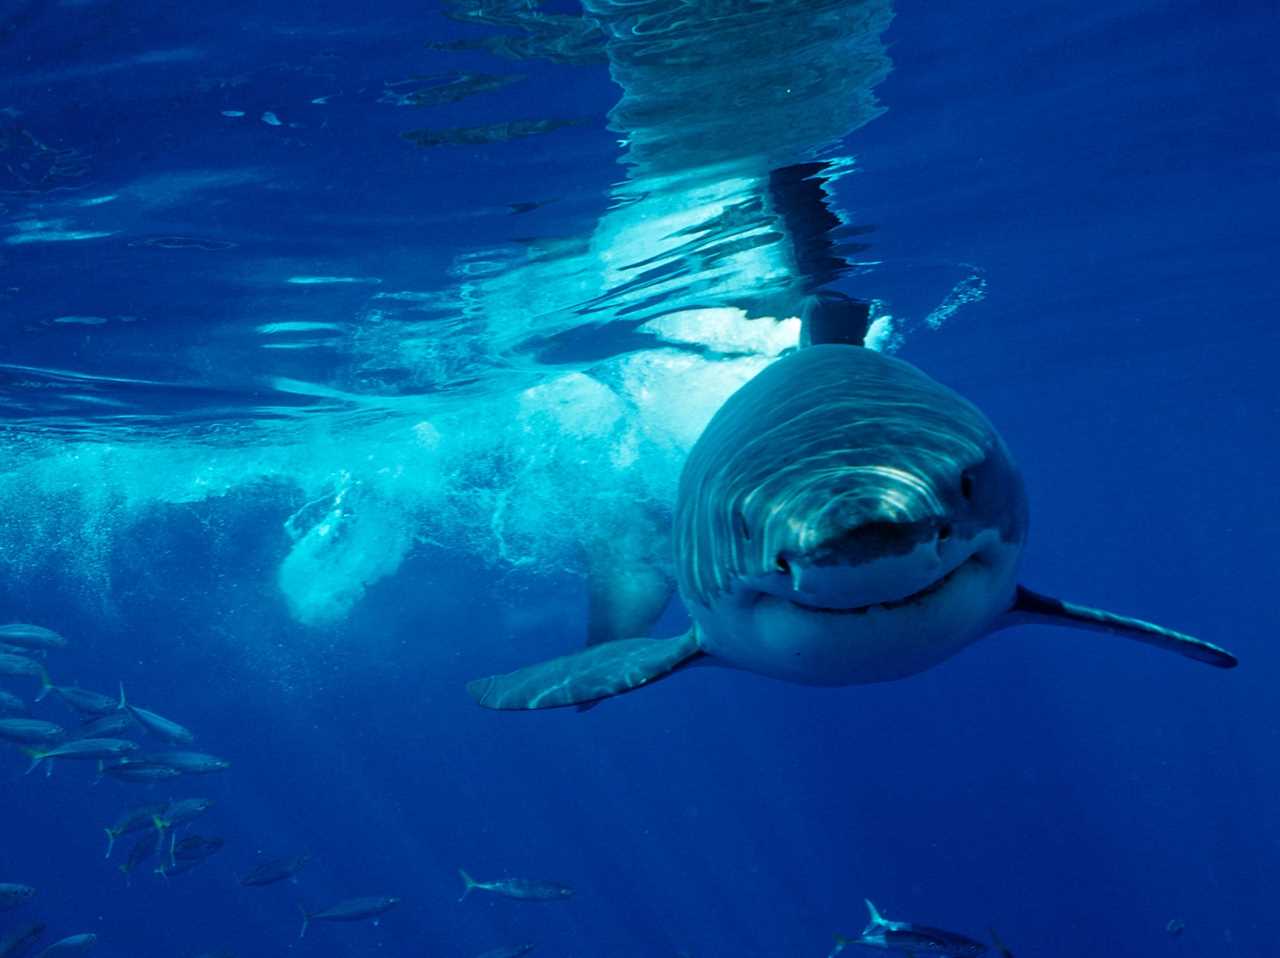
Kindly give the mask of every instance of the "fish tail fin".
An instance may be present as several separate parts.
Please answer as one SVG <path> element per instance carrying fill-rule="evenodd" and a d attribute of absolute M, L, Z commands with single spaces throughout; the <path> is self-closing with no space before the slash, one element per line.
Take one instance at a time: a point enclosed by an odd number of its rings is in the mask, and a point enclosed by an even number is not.
<path fill-rule="evenodd" d="M 852 940 L 840 934 L 833 934 L 835 944 L 831 952 L 829 953 L 828 958 L 833 958 L 843 952 L 848 945 L 852 943 Z"/>
<path fill-rule="evenodd" d="M 866 905 L 869 913 L 869 923 L 864 935 L 871 931 L 883 928 L 888 924 L 878 911 L 872 902 L 868 899 L 863 899 Z"/>
<path fill-rule="evenodd" d="M 37 769 L 45 759 L 45 754 L 35 749 L 27 749 L 25 748 L 21 750 L 32 760 L 25 773 L 28 775 Z"/>
<path fill-rule="evenodd" d="M 39 691 L 34 698 L 35 703 L 43 701 L 54 687 L 47 672 L 42 667 L 40 675 L 41 687 Z"/>
<path fill-rule="evenodd" d="M 458 868 L 459 874 L 464 884 L 463 892 L 458 901 L 461 902 L 465 900 L 469 894 L 474 888 L 478 887 L 478 883 L 464 869 Z"/>
<path fill-rule="evenodd" d="M 122 711 L 127 710 L 128 704 L 125 693 L 125 691 L 122 680 L 119 684 L 119 699 L 117 707 L 117 711 Z"/>
<path fill-rule="evenodd" d="M 109 859 L 112 853 L 116 836 L 116 833 L 110 828 L 105 828 L 104 831 L 106 832 L 108 840 L 106 852 L 104 858 Z"/>
<path fill-rule="evenodd" d="M 304 937 L 311 919 L 311 914 L 300 903 L 298 907 L 302 915 L 302 923 L 299 937 L 300 939 Z"/>

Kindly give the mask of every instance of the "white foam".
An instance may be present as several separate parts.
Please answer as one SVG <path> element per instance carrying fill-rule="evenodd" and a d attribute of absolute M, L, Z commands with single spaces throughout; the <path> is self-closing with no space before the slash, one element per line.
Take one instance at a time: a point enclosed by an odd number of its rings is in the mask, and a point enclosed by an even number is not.
<path fill-rule="evenodd" d="M 801 321 L 796 316 L 780 320 L 770 317 L 748 318 L 745 309 L 722 307 L 686 310 L 665 314 L 646 322 L 641 329 L 669 342 L 701 345 L 711 350 L 726 353 L 752 353 L 775 356 L 799 343 Z"/>
<path fill-rule="evenodd" d="M 879 352 L 890 353 L 894 352 L 900 347 L 901 337 L 896 331 L 894 317 L 886 313 L 882 313 L 873 320 L 868 328 L 864 341 L 866 347 Z"/>
<path fill-rule="evenodd" d="M 0 573 L 36 578 L 32 570 L 72 569 L 109 595 L 107 555 L 114 540 L 149 517 L 235 493 L 248 494 L 284 527 L 289 540 L 274 581 L 298 622 L 328 626 L 345 618 L 372 586 L 393 576 L 420 541 L 467 553 L 497 569 L 528 568 L 548 573 L 583 570 L 583 544 L 634 531 L 637 512 L 650 516 L 643 532 L 655 556 L 669 554 L 661 515 L 674 501 L 680 469 L 691 446 L 725 398 L 799 340 L 799 319 L 750 316 L 738 307 L 687 309 L 654 316 L 655 304 L 671 293 L 690 303 L 687 272 L 667 268 L 706 251 L 705 225 L 733 212 L 765 188 L 759 176 L 727 177 L 717 182 L 694 181 L 607 212 L 589 238 L 478 250 L 456 258 L 449 290 L 369 290 L 367 307 L 348 324 L 315 319 L 257 322 L 262 348 L 305 349 L 342 339 L 351 377 L 326 384 L 276 377 L 263 385 L 311 401 L 309 410 L 255 423 L 243 441 L 182 437 L 114 445 L 59 437 L 56 442 L 6 443 L 7 466 L 0 476 Z M 699 279 L 698 300 L 708 302 L 785 301 L 794 265 L 774 245 L 744 242 L 740 251 L 721 251 Z M 655 347 L 555 371 L 530 359 L 530 346 L 583 328 L 584 316 L 599 305 L 601 318 L 640 318 Z M 149 205 L 178 205 L 207 190 L 224 189 L 263 176 L 255 170 L 188 171 L 140 180 L 119 192 Z M 377 285 L 379 277 L 294 273 L 314 264 L 262 263 L 259 278 L 264 285 Z M 877 317 L 870 340 L 884 349 L 897 335 L 890 316 Z M 484 379 L 459 390 L 412 389 L 467 379 L 475 368 Z M 68 230 L 65 221 L 28 223 L 27 232 Z M 383 390 L 376 377 L 386 369 L 404 374 Z"/>
<path fill-rule="evenodd" d="M 364 595 L 368 587 L 397 571 L 414 542 L 403 508 L 342 473 L 335 493 L 320 500 L 321 508 L 314 511 L 309 526 L 295 522 L 300 513 L 292 514 L 285 524 L 295 543 L 279 568 L 277 580 L 294 616 L 303 624 L 315 626 L 341 621 Z"/>
<path fill-rule="evenodd" d="M 949 291 L 940 304 L 925 317 L 925 321 L 930 328 L 938 329 L 963 306 L 983 300 L 986 294 L 987 281 L 982 271 L 977 270 L 960 281 Z"/>

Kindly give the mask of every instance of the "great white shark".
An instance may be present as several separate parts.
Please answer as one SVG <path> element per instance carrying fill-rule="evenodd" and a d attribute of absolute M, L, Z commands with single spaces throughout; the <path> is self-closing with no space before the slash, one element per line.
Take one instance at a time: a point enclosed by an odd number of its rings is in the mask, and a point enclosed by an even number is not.
<path fill-rule="evenodd" d="M 692 449 L 682 470 L 673 520 L 674 568 L 679 593 L 693 621 L 688 631 L 674 639 L 619 638 L 513 672 L 472 681 L 467 688 L 480 705 L 495 709 L 537 709 L 589 703 L 641 687 L 702 658 L 793 682 L 834 686 L 890 681 L 926 671 L 991 633 L 1023 624 L 1066 626 L 1134 639 L 1223 669 L 1236 666 L 1236 657 L 1215 645 L 1152 623 L 1042 595 L 1018 583 L 1018 567 L 1028 531 L 1028 504 L 1023 480 L 1005 444 L 987 418 L 970 402 L 905 361 L 854 344 L 826 342 L 786 354 L 741 387 L 718 410 Z"/>

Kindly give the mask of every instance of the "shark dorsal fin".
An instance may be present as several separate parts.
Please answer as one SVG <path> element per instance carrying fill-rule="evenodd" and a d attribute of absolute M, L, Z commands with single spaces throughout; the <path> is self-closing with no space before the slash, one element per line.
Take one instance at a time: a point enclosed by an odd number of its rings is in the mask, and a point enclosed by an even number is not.
<path fill-rule="evenodd" d="M 821 290 L 810 297 L 803 312 L 800 343 L 802 347 L 833 344 L 863 346 L 870 324 L 870 304 L 834 290 Z"/>
<path fill-rule="evenodd" d="M 889 924 L 880 914 L 872 902 L 868 899 L 864 899 L 867 908 L 869 913 L 869 923 L 864 933 L 864 936 L 872 931 L 886 928 Z"/>

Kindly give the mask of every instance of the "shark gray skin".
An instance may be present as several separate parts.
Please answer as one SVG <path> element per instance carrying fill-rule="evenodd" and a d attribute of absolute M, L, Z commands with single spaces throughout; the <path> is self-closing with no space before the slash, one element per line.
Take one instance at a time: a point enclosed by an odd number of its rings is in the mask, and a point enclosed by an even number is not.
<path fill-rule="evenodd" d="M 1217 646 L 1153 624 L 1043 596 L 1017 584 L 1017 568 L 1029 525 L 1024 483 L 1002 440 L 979 409 L 906 362 L 854 345 L 826 343 L 789 353 L 765 369 L 726 401 L 692 449 L 682 472 L 674 515 L 674 560 L 679 593 L 694 623 L 688 632 L 674 639 L 623 638 L 511 673 L 472 681 L 467 688 L 480 705 L 495 709 L 533 709 L 582 704 L 638 688 L 701 658 L 793 682 L 835 686 L 896 680 L 930 669 L 986 635 L 1011 626 L 1034 623 L 1080 628 L 1135 639 L 1224 669 L 1237 665 L 1235 657 Z"/>
<path fill-rule="evenodd" d="M 865 901 L 871 919 L 859 938 L 852 939 L 836 936 L 836 946 L 827 958 L 834 958 L 850 944 L 904 952 L 908 955 L 935 955 L 947 958 L 973 958 L 986 952 L 987 948 L 985 944 L 956 933 L 906 922 L 884 920 L 870 900 Z"/>

